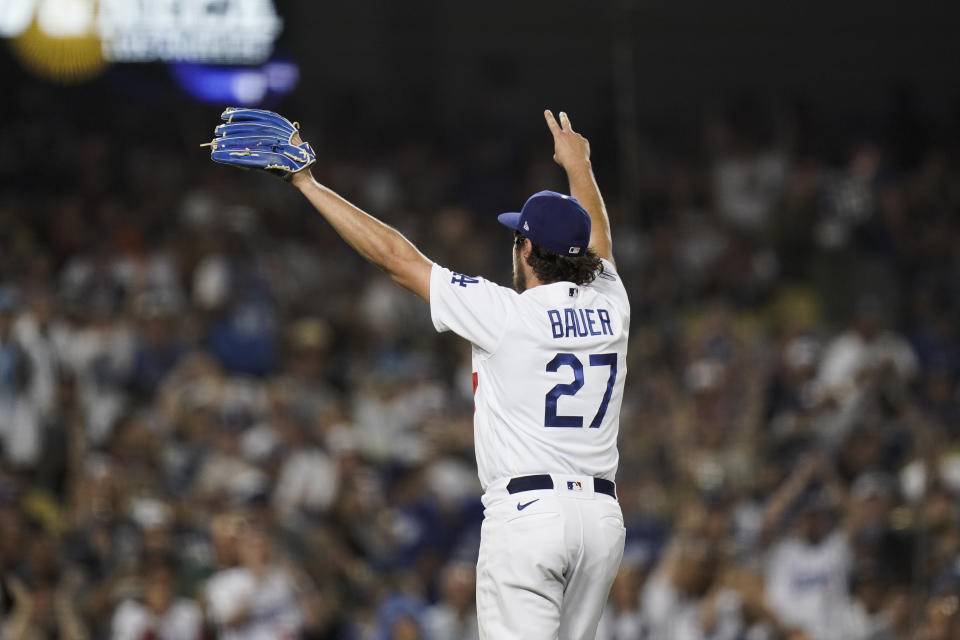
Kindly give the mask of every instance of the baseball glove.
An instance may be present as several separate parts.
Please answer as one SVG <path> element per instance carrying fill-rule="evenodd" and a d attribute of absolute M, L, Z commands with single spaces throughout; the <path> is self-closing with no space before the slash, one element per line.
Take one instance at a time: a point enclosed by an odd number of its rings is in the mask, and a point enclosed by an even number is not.
<path fill-rule="evenodd" d="M 316 162 L 316 154 L 306 141 L 294 145 L 293 138 L 299 131 L 299 126 L 276 113 L 264 110 L 230 107 L 220 116 L 224 123 L 216 126 L 214 139 L 204 146 L 211 146 L 211 159 L 219 163 L 264 171 L 287 180 L 295 173 L 304 169 Z"/>

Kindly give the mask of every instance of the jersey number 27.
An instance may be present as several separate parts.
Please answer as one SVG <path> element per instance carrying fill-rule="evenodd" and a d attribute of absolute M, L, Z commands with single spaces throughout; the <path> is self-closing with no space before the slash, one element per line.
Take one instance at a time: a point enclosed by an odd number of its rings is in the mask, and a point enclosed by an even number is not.
<path fill-rule="evenodd" d="M 557 403 L 560 396 L 567 395 L 575 395 L 584 385 L 584 368 L 579 358 L 574 353 L 558 353 L 546 366 L 546 372 L 557 372 L 560 367 L 567 366 L 573 370 L 575 378 L 571 383 L 555 385 L 545 396 L 545 412 L 544 427 L 577 428 L 583 428 L 583 416 L 557 416 Z M 608 353 L 604 354 L 593 354 L 589 356 L 589 366 L 609 366 L 609 375 L 605 392 L 598 410 L 589 426 L 594 429 L 599 427 L 606 413 L 616 379 L 617 371 L 617 353 Z"/>

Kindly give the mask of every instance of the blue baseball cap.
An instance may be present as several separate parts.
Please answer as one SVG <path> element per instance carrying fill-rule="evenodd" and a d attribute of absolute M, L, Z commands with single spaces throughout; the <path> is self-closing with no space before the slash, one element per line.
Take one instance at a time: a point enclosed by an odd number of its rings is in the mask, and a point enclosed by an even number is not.
<path fill-rule="evenodd" d="M 501 214 L 497 217 L 500 223 L 520 233 L 536 245 L 563 256 L 581 256 L 586 252 L 591 234 L 591 219 L 587 212 L 574 197 L 550 191 L 541 191 L 528 198 L 520 212 L 510 212 Z"/>

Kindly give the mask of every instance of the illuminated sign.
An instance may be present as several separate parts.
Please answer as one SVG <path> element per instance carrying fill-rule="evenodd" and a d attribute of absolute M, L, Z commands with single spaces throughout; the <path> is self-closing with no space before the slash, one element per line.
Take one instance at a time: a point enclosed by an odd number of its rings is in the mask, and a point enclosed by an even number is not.
<path fill-rule="evenodd" d="M 282 22 L 271 0 L 0 0 L 0 36 L 10 38 L 16 51 L 32 54 L 35 58 L 51 47 L 62 51 L 65 44 L 99 41 L 101 62 L 181 61 L 236 64 L 260 64 L 270 56 L 274 43 L 282 28 Z"/>
<path fill-rule="evenodd" d="M 179 60 L 254 64 L 267 60 L 281 29 L 281 21 L 270 0 L 100 0 L 100 11 L 97 22 L 98 33 L 103 43 L 105 58 L 116 61 Z"/>

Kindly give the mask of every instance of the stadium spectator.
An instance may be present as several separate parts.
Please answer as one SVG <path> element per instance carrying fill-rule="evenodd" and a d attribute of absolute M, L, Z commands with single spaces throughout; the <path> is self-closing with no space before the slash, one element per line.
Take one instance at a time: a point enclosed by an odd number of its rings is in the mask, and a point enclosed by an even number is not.
<path fill-rule="evenodd" d="M 0 287 L 0 437 L 6 459 L 14 466 L 31 466 L 37 464 L 42 446 L 42 429 L 43 407 L 36 404 L 37 396 L 43 393 L 42 387 L 46 380 L 42 369 L 38 370 L 30 353 L 15 332 L 18 308 L 15 291 L 8 287 Z"/>
<path fill-rule="evenodd" d="M 649 636 L 646 622 L 640 608 L 641 579 L 639 568 L 626 562 L 618 572 L 611 589 L 610 601 L 602 614 L 597 633 L 597 640 L 646 640 Z"/>
<path fill-rule="evenodd" d="M 437 602 L 426 609 L 423 616 L 426 637 L 432 640 L 478 640 L 479 636 L 475 605 L 475 566 L 467 563 L 451 563 L 444 570 L 440 580 L 441 595 Z"/>
<path fill-rule="evenodd" d="M 848 607 L 848 582 L 853 559 L 845 523 L 837 517 L 844 512 L 845 498 L 835 495 L 840 491 L 822 456 L 812 456 L 805 459 L 794 473 L 771 499 L 765 519 L 768 532 L 779 523 L 789 508 L 797 509 L 793 535 L 777 541 L 770 551 L 766 569 L 767 600 L 783 625 L 802 629 L 812 640 L 839 639 L 841 620 Z"/>
<path fill-rule="evenodd" d="M 266 530 L 248 523 L 237 536 L 238 566 L 222 570 L 212 576 L 206 588 L 205 595 L 211 621 L 216 625 L 220 637 L 226 640 L 252 640 L 263 637 L 279 638 L 296 637 L 302 628 L 304 618 L 295 589 L 295 584 L 288 571 L 271 559 L 271 544 Z"/>
<path fill-rule="evenodd" d="M 142 578 L 142 599 L 126 599 L 118 606 L 113 616 L 111 640 L 143 640 L 150 637 L 159 640 L 200 640 L 203 636 L 203 618 L 198 605 L 192 600 L 175 597 L 175 567 L 167 560 L 157 558 L 145 566 Z"/>

